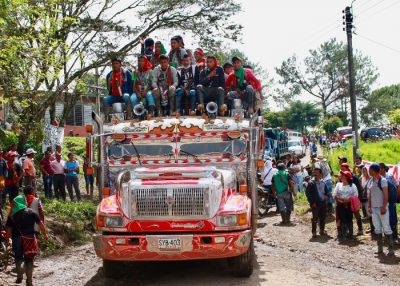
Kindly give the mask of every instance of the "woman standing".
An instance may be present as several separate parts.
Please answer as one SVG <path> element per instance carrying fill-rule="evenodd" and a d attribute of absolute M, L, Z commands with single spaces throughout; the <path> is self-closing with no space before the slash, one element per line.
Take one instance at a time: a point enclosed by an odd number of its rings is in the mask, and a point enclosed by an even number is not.
<path fill-rule="evenodd" d="M 78 176 L 79 172 L 79 165 L 78 161 L 75 160 L 74 155 L 72 152 L 68 153 L 68 160 L 69 161 L 65 162 L 66 184 L 67 188 L 70 198 L 71 201 L 74 201 L 73 187 L 74 188 L 77 198 L 78 201 L 82 200 L 81 199 Z"/>
<path fill-rule="evenodd" d="M 353 240 L 353 223 L 352 219 L 353 217 L 353 213 L 351 207 L 350 198 L 353 196 L 358 197 L 358 192 L 356 186 L 352 182 L 352 176 L 351 172 L 347 171 L 341 171 L 339 176 L 340 182 L 337 183 L 333 195 L 336 199 L 337 204 L 336 207 L 336 220 L 338 232 L 338 239 L 343 241 L 348 230 L 348 237 Z"/>
<path fill-rule="evenodd" d="M 295 177 L 295 182 L 294 180 L 295 186 L 295 193 L 299 192 L 298 191 L 302 193 L 304 191 L 303 180 L 303 168 L 301 164 L 300 160 L 297 156 L 293 156 L 292 162 L 290 166 L 290 169 L 293 174 Z"/>
<path fill-rule="evenodd" d="M 12 207 L 11 213 L 6 222 L 7 235 L 7 239 L 12 238 L 12 245 L 15 256 L 15 260 L 17 273 L 17 277 L 16 284 L 22 283 L 24 270 L 22 267 L 22 261 L 24 263 L 26 274 L 26 286 L 33 286 L 32 278 L 33 274 L 33 262 L 35 255 L 27 251 L 37 249 L 37 240 L 36 240 L 34 227 L 37 223 L 45 241 L 48 239 L 45 227 L 38 215 L 34 213 L 31 209 L 27 208 L 26 200 L 24 196 L 19 195 L 14 200 L 13 209 Z M 22 241 L 29 240 L 31 243 L 32 249 L 27 249 L 27 244 Z"/>

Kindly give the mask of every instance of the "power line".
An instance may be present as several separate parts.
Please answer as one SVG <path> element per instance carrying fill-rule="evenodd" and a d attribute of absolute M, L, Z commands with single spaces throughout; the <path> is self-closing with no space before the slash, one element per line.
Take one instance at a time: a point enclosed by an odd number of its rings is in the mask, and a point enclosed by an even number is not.
<path fill-rule="evenodd" d="M 364 20 L 368 18 L 368 19 L 379 14 L 388 9 L 389 9 L 394 6 L 400 4 L 400 1 L 396 1 L 394 2 L 393 2 L 389 5 L 377 11 L 376 12 L 369 15 L 367 15 L 363 17 L 361 17 L 361 20 Z M 359 20 L 358 22 L 360 22 Z"/>
<path fill-rule="evenodd" d="M 379 5 L 383 2 L 387 0 L 382 0 L 380 1 L 369 7 L 368 7 L 365 9 L 359 12 L 358 15 L 361 15 L 375 7 Z"/>
<path fill-rule="evenodd" d="M 362 3 L 358 6 L 356 7 L 359 8 L 364 7 L 366 5 L 370 2 L 374 0 L 367 0 L 367 1 Z"/>
<path fill-rule="evenodd" d="M 390 50 L 399 54 L 400 54 L 400 49 L 393 48 L 385 44 L 381 43 L 377 41 L 362 35 L 361 35 L 357 33 L 353 33 L 358 36 L 359 36 L 359 37 L 376 44 Z"/>

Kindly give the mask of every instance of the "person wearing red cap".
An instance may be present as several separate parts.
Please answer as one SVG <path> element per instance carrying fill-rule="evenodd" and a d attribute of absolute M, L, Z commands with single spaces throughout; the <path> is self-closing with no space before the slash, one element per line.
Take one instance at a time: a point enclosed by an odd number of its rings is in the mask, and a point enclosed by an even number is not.
<path fill-rule="evenodd" d="M 194 52 L 195 62 L 196 60 L 196 65 L 199 67 L 200 71 L 204 69 L 205 67 L 206 61 L 204 57 L 204 53 L 202 49 L 201 48 L 197 48 Z"/>
<path fill-rule="evenodd" d="M 132 107 L 134 108 L 137 104 L 142 103 L 145 108 L 149 111 L 149 115 L 153 113 L 155 108 L 155 103 L 151 88 L 153 72 L 151 63 L 145 55 L 139 55 L 138 58 L 138 65 L 137 69 L 133 73 L 133 89 L 134 91 L 130 97 Z"/>
<path fill-rule="evenodd" d="M 360 181 L 359 178 L 350 171 L 350 167 L 347 162 L 341 164 L 341 171 L 343 171 L 350 172 L 352 175 L 352 183 L 357 189 L 358 193 L 358 197 L 361 198 L 363 194 L 363 189 Z M 358 232 L 357 235 L 362 235 L 363 233 L 363 229 L 362 220 L 361 216 L 360 211 L 356 211 L 355 213 L 354 211 L 354 216 L 356 219 L 358 228 Z"/>
<path fill-rule="evenodd" d="M 17 153 L 13 151 L 9 151 L 6 155 L 8 172 L 5 178 L 5 191 L 3 197 L 3 202 L 5 202 L 6 196 L 8 193 L 10 204 L 17 195 L 18 197 L 19 190 L 19 188 L 18 190 L 20 180 L 23 174 L 23 170 L 19 164 L 15 162 L 15 158 L 17 155 Z"/>
<path fill-rule="evenodd" d="M 351 209 L 350 198 L 354 196 L 358 197 L 358 192 L 356 186 L 352 182 L 352 176 L 351 172 L 347 171 L 340 171 L 339 177 L 340 181 L 336 185 L 333 195 L 335 198 L 337 203 L 336 208 L 336 215 L 337 213 L 336 221 L 338 233 L 338 239 L 342 241 L 345 237 L 348 230 L 348 237 L 353 240 L 353 220 L 352 222 L 353 214 Z"/>

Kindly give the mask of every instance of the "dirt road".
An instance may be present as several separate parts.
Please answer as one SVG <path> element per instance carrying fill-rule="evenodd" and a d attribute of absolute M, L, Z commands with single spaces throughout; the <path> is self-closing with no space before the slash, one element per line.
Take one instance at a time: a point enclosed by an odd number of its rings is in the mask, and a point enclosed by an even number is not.
<path fill-rule="evenodd" d="M 255 244 L 257 256 L 255 260 L 256 268 L 252 276 L 247 279 L 241 279 L 230 277 L 225 261 L 205 261 L 169 263 L 140 263 L 124 265 L 127 275 L 118 280 L 105 279 L 102 272 L 101 260 L 96 257 L 91 244 L 69 249 L 65 254 L 37 260 L 39 267 L 35 269 L 34 275 L 35 285 L 84 285 L 88 286 L 123 285 L 163 285 L 167 286 L 190 285 L 205 285 L 209 286 L 218 285 L 228 286 L 233 285 L 388 285 L 400 285 L 400 258 L 374 257 L 375 244 L 365 237 L 359 237 L 357 243 L 339 245 L 337 241 L 333 238 L 310 240 L 310 230 L 308 225 L 295 218 L 296 225 L 289 227 L 274 226 L 280 220 L 273 211 L 268 217 L 260 220 Z M 0 273 L 0 285 L 11 285 L 15 278 L 8 273 Z"/>

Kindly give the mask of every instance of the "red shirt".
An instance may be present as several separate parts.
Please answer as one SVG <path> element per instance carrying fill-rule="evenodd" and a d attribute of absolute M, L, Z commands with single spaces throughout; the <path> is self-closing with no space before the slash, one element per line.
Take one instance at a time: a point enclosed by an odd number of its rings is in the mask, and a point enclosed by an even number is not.
<path fill-rule="evenodd" d="M 41 168 L 45 170 L 49 175 L 54 175 L 54 171 L 52 167 L 51 166 L 51 161 L 45 158 L 43 158 L 40 162 L 40 164 Z"/>
<path fill-rule="evenodd" d="M 118 96 L 121 95 L 120 92 L 121 89 L 122 91 L 122 87 L 124 83 L 123 80 L 123 74 L 122 70 L 119 72 L 113 72 L 110 79 L 111 89 L 112 95 Z M 121 88 L 119 89 L 118 90 L 118 85 Z"/>
<path fill-rule="evenodd" d="M 257 79 L 251 70 L 247 68 L 244 68 L 245 72 L 245 76 L 244 80 L 249 84 L 256 90 L 261 92 L 262 88 L 261 82 Z M 237 77 L 235 76 L 235 72 L 232 72 L 228 77 L 226 81 L 226 86 L 227 88 L 231 88 L 232 86 L 236 87 L 237 85 Z"/>

